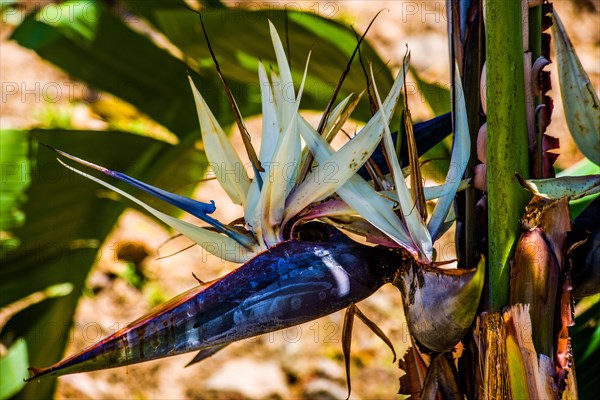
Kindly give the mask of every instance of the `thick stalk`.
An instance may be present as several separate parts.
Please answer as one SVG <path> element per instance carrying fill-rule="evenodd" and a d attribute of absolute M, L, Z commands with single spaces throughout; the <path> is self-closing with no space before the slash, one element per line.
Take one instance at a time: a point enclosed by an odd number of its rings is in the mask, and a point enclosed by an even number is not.
<path fill-rule="evenodd" d="M 488 138 L 487 144 L 488 174 L 488 232 L 489 304 L 491 309 L 499 310 L 508 303 L 509 273 L 509 261 L 513 254 L 515 246 L 521 230 L 519 221 L 529 197 L 513 177 L 515 172 L 528 175 L 528 141 L 525 110 L 521 5 L 519 1 L 488 0 L 486 7 L 487 16 L 486 49 L 486 96 L 488 118 L 487 122 Z"/>

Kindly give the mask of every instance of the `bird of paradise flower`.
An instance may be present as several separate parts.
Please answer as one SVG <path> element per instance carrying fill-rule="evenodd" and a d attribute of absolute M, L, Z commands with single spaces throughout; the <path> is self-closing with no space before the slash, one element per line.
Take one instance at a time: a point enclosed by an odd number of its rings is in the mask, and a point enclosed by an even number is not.
<path fill-rule="evenodd" d="M 371 295 L 385 283 L 393 282 L 402 292 L 411 333 L 420 344 L 435 351 L 443 351 L 453 347 L 465 334 L 474 317 L 483 282 L 483 268 L 467 271 L 444 271 L 433 267 L 433 244 L 450 225 L 449 213 L 455 193 L 466 184 L 455 177 L 463 175 L 469 155 L 469 136 L 460 80 L 456 78 L 456 105 L 455 134 L 451 164 L 459 169 L 449 172 L 444 185 L 424 188 L 425 199 L 439 198 L 428 222 L 418 211 L 397 156 L 389 125 L 405 79 L 408 63 L 401 70 L 385 100 L 381 101 L 373 79 L 374 98 L 379 109 L 357 134 L 336 152 L 330 144 L 357 104 L 361 96 L 349 96 L 340 102 L 325 119 L 322 131 L 317 131 L 298 113 L 309 61 L 297 93 L 282 43 L 274 26 L 269 22 L 279 73 L 268 74 L 261 61 L 258 65 L 263 117 L 261 146 L 258 157 L 248 148 L 255 173 L 254 179 L 249 178 L 240 158 L 192 80 L 191 84 L 208 161 L 221 166 L 215 176 L 231 200 L 244 208 L 244 224 L 227 225 L 212 217 L 216 204 L 202 202 L 171 193 L 57 150 L 60 155 L 120 180 L 180 208 L 211 226 L 204 228 L 172 217 L 153 208 L 125 191 L 60 161 L 65 167 L 126 197 L 218 257 L 244 265 L 215 281 L 194 287 L 94 345 L 47 368 L 30 368 L 32 379 L 47 375 L 60 375 L 121 366 L 187 352 L 200 351 L 191 363 L 201 361 L 232 342 L 305 322 L 348 307 L 393 348 L 383 333 L 355 307 L 356 303 Z M 392 173 L 383 178 L 389 191 L 381 192 L 357 173 L 381 143 Z M 335 227 L 341 227 L 362 235 L 379 246 L 367 246 L 351 240 Z M 329 165 L 338 166 L 335 179 L 320 180 Z M 434 310 L 448 315 L 434 314 L 423 322 L 422 314 Z M 239 171 L 238 179 L 230 179 L 225 171 Z M 238 112 L 237 119 L 243 135 L 246 129 Z M 462 312 L 449 317 L 460 306 Z M 229 98 L 235 111 L 235 99 Z"/>

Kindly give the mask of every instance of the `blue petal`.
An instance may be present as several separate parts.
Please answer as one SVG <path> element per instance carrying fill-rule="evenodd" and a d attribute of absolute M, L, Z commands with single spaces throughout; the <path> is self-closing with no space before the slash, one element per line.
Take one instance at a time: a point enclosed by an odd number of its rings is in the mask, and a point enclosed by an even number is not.
<path fill-rule="evenodd" d="M 155 197 L 165 201 L 213 226 L 223 233 L 245 246 L 248 244 L 242 233 L 236 231 L 229 226 L 207 215 L 213 213 L 216 209 L 213 199 L 210 203 L 204 203 L 179 195 L 164 190 L 145 183 L 120 172 L 114 171 L 87 161 L 46 145 L 43 145 L 53 150 L 59 154 L 76 162 L 102 172 L 107 175 L 123 181 Z"/>
<path fill-rule="evenodd" d="M 103 169 L 102 172 L 110 176 L 121 180 L 155 197 L 165 201 L 203 220 L 207 217 L 206 214 L 211 214 L 216 210 L 215 203 L 212 199 L 210 203 L 205 203 L 166 191 L 140 181 L 120 172 L 106 169 Z M 214 220 L 213 218 L 208 217 L 209 219 Z"/>

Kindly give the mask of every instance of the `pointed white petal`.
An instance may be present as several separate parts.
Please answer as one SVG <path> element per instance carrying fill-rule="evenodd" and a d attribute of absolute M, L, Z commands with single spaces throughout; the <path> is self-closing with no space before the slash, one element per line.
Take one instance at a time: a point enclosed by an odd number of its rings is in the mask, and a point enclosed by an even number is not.
<path fill-rule="evenodd" d="M 280 91 L 281 97 L 281 102 L 278 103 L 281 113 L 280 125 L 285 129 L 289 124 L 295 114 L 295 108 L 296 97 L 291 72 L 284 49 L 283 45 L 274 25 L 269 20 L 270 34 L 271 36 L 279 70 L 280 80 L 280 88 L 273 88 Z"/>
<path fill-rule="evenodd" d="M 470 139 L 466 107 L 460 76 L 457 68 L 455 68 L 455 96 L 456 102 L 455 109 L 456 113 L 454 138 L 450 166 L 446 178 L 445 184 L 450 185 L 451 189 L 446 196 L 440 198 L 435 207 L 428 225 L 428 229 L 434 242 L 441 235 L 444 222 L 452 205 L 457 190 L 460 184 L 469 160 L 470 152 Z"/>
<path fill-rule="evenodd" d="M 93 176 L 83 172 L 58 160 L 62 164 L 67 168 L 72 171 L 114 191 L 134 202 L 145 209 L 157 218 L 178 231 L 202 247 L 207 251 L 223 259 L 233 262 L 242 263 L 248 260 L 258 253 L 254 250 L 248 250 L 232 239 L 228 237 L 197 226 L 170 216 L 155 209 L 128 193 L 116 187 Z"/>
<path fill-rule="evenodd" d="M 328 143 L 331 143 L 332 141 L 347 121 L 360 101 L 365 91 L 363 90 L 343 111 L 340 115 L 336 122 L 328 120 L 328 122 L 325 128 L 325 134 L 323 135 Z M 328 127 L 331 125 L 330 129 Z"/>
<path fill-rule="evenodd" d="M 373 86 L 376 100 L 380 107 L 380 117 L 383 123 L 385 131 L 383 135 L 383 147 L 393 171 L 394 182 L 398 196 L 401 210 L 403 214 L 406 225 L 414 242 L 420 250 L 425 262 L 430 262 L 433 254 L 433 247 L 431 237 L 417 209 L 410 192 L 406 184 L 398 158 L 396 154 L 394 142 L 388 125 L 389 121 L 386 116 L 386 112 L 385 107 L 381 106 L 381 102 L 374 79 L 373 80 Z M 408 64 L 406 62 L 404 74 L 407 72 Z M 371 74 L 373 77 L 373 72 L 371 69 Z"/>
<path fill-rule="evenodd" d="M 329 132 L 332 130 L 338 120 L 343 114 L 350 100 L 353 95 L 353 92 L 345 98 L 333 109 L 328 117 L 327 121 L 325 125 L 323 137 L 328 137 Z"/>
<path fill-rule="evenodd" d="M 280 132 L 280 128 L 277 116 L 277 109 L 273 92 L 262 62 L 259 62 L 258 72 L 261 92 L 262 112 L 262 118 L 263 120 L 261 146 L 259 156 L 260 162 L 270 162 L 273 156 Z"/>
<path fill-rule="evenodd" d="M 428 201 L 439 198 L 445 196 L 453 190 L 453 186 L 448 184 L 442 184 L 440 185 L 424 187 L 424 192 L 425 200 Z M 388 197 L 393 200 L 397 202 L 399 201 L 398 196 L 396 191 L 381 191 L 377 193 L 379 193 L 383 196 Z M 460 185 L 457 191 L 461 191 L 465 189 L 469 186 L 470 179 L 466 179 L 461 181 Z"/>
<path fill-rule="evenodd" d="M 258 69 L 259 79 L 261 92 L 262 110 L 262 133 L 261 146 L 259 154 L 259 159 L 263 165 L 267 165 L 271 163 L 280 135 L 280 130 L 274 94 L 262 62 L 259 62 Z M 247 224 L 253 228 L 257 226 L 261 222 L 254 219 L 256 207 L 260 196 L 260 192 L 257 179 L 253 179 L 247 195 L 247 200 L 244 211 L 245 220 Z M 268 176 L 266 172 L 260 173 L 264 181 Z"/>
<path fill-rule="evenodd" d="M 282 105 L 284 102 L 283 97 L 283 93 L 281 81 L 278 75 L 273 71 L 271 71 L 271 90 L 274 95 L 274 100 L 277 111 L 277 119 L 279 126 L 279 134 L 282 135 L 284 130 L 282 110 L 283 106 Z"/>
<path fill-rule="evenodd" d="M 324 199 L 332 194 L 363 166 L 380 142 L 384 129 L 384 125 L 389 124 L 389 118 L 381 119 L 381 112 L 387 110 L 390 117 L 398 100 L 403 83 L 403 75 L 399 74 L 382 107 L 368 122 L 359 133 L 336 152 L 329 156 L 324 162 L 320 162 L 317 168 L 307 176 L 305 180 L 294 190 L 287 202 L 284 221 L 287 221 L 311 203 Z"/>
<path fill-rule="evenodd" d="M 392 210 L 393 204 L 392 202 L 378 195 L 374 189 L 363 179 L 359 175 L 354 175 L 343 185 L 337 189 L 338 195 L 351 207 L 359 214 L 401 246 L 414 255 L 417 256 L 416 250 L 411 238 L 400 220 Z M 318 162 L 323 163 L 334 153 L 333 149 L 303 117 L 299 116 L 298 121 L 301 134 Z"/>
<path fill-rule="evenodd" d="M 234 203 L 244 205 L 246 201 L 246 196 L 250 186 L 250 182 L 244 165 L 203 98 L 191 79 L 189 78 L 196 105 L 202 136 L 207 158 L 214 170 L 215 174 L 221 185 Z"/>
<path fill-rule="evenodd" d="M 346 121 L 357 102 L 356 99 L 347 109 L 346 107 L 353 94 L 350 94 L 337 105 L 330 114 L 328 118 L 325 126 L 323 135 L 328 143 L 330 143 Z M 308 160 L 309 153 L 312 156 L 309 149 L 305 146 L 302 151 L 302 168 Z"/>
<path fill-rule="evenodd" d="M 301 154 L 301 144 L 296 117 L 290 121 L 284 134 L 280 138 L 271 163 L 265 165 L 267 171 L 257 207 L 260 214 L 263 236 L 268 245 L 281 241 L 279 229 L 283 216 L 286 198 L 296 182 Z M 297 114 L 306 78 L 310 54 L 309 54 L 298 96 L 294 104 L 294 115 Z"/>

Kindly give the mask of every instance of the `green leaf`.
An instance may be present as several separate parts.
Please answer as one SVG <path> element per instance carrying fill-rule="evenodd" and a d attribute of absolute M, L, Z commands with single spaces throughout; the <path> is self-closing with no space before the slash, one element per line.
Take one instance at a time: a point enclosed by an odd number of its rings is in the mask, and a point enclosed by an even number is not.
<path fill-rule="evenodd" d="M 580 398 L 585 399 L 593 399 L 597 397 L 597 392 L 600 382 L 600 370 L 598 362 L 598 358 L 600 355 L 600 296 L 595 296 L 595 298 L 591 297 L 587 300 L 592 302 L 592 306 L 581 314 L 576 316 L 575 323 L 572 332 L 572 340 L 576 371 L 577 382 Z"/>
<path fill-rule="evenodd" d="M 23 225 L 25 221 L 25 215 L 21 208 L 26 199 L 25 191 L 29 185 L 31 180 L 31 173 L 32 165 L 29 159 L 30 151 L 30 136 L 25 132 L 14 130 L 3 130 L 0 134 L 0 153 L 1 175 L 0 198 L 0 246 L 8 245 L 14 247 L 20 243 L 20 239 L 12 234 L 13 230 Z"/>
<path fill-rule="evenodd" d="M 0 400 L 8 399 L 20 391 L 25 385 L 24 379 L 28 377 L 27 369 L 28 367 L 28 355 L 27 344 L 25 340 L 20 338 L 11 346 L 7 353 L 0 358 Z"/>
<path fill-rule="evenodd" d="M 424 100 L 431 109 L 435 116 L 441 115 L 451 111 L 451 96 L 449 88 L 441 85 L 435 82 L 429 82 L 421 78 L 416 69 L 410 67 L 410 71 L 416 81 L 423 100 Z"/>
<path fill-rule="evenodd" d="M 525 393 L 528 393 L 527 368 L 524 362 L 519 345 L 511 334 L 506 337 L 506 358 L 510 375 L 510 387 L 513 398 L 525 397 Z"/>
<path fill-rule="evenodd" d="M 552 26 L 555 46 L 562 100 L 567 124 L 575 142 L 582 153 L 596 164 L 600 166 L 600 101 L 578 57 L 563 25 L 557 14 L 553 11 L 554 24 Z"/>
<path fill-rule="evenodd" d="M 600 192 L 600 174 L 598 175 L 572 176 L 565 176 L 553 178 L 541 179 L 535 179 L 525 180 L 518 176 L 517 177 L 522 186 L 534 194 L 549 199 L 559 199 L 567 196 L 571 200 L 579 199 Z"/>
<path fill-rule="evenodd" d="M 15 6 L 17 5 L 17 0 L 0 0 L 0 18 L 3 24 L 14 25 L 18 24 L 20 21 L 19 15 L 20 17 L 21 12 L 17 10 Z"/>
<path fill-rule="evenodd" d="M 584 158 L 579 161 L 565 169 L 560 171 L 556 175 L 557 177 L 568 176 L 577 176 L 599 174 L 600 172 L 600 167 L 592 162 L 588 158 Z"/>
<path fill-rule="evenodd" d="M 585 175 L 600 174 L 600 167 L 592 162 L 588 158 L 584 158 L 568 168 L 557 173 L 557 177 L 570 176 L 580 176 Z M 571 212 L 571 216 L 573 220 L 586 209 L 586 208 L 599 194 L 581 198 L 569 202 Z"/>
<path fill-rule="evenodd" d="M 69 333 L 69 328 L 75 308 L 89 270 L 96 259 L 101 244 L 128 203 L 107 198 L 96 184 L 79 177 L 60 166 L 53 152 L 41 147 L 37 155 L 35 167 L 29 171 L 32 181 L 26 193 L 29 200 L 22 206 L 28 220 L 14 233 L 23 240 L 20 247 L 3 247 L 0 256 L 0 306 L 4 306 L 53 284 L 66 282 L 73 285 L 73 292 L 63 297 L 50 299 L 25 309 L 10 320 L 2 332 L 2 338 L 22 336 L 28 343 L 30 365 L 48 365 L 61 358 Z M 188 143 L 175 146 L 140 136 L 117 132 L 35 130 L 21 133 L 86 158 L 125 171 L 139 179 L 155 184 L 166 165 L 173 163 L 192 146 Z M 54 389 L 55 379 L 30 383 L 17 395 L 22 398 L 50 398 Z M 171 184 L 183 185 L 200 180 L 204 169 L 190 168 L 180 163 L 169 176 Z"/>
<path fill-rule="evenodd" d="M 44 9 L 27 17 L 10 37 L 22 46 L 33 50 L 43 58 L 74 76 L 97 88 L 115 94 L 114 103 L 124 99 L 180 137 L 198 131 L 198 122 L 196 118 L 193 99 L 186 76 L 188 67 L 184 63 L 158 47 L 151 41 L 127 26 L 100 3 L 95 1 L 76 1 L 51 6 L 66 8 L 59 13 L 63 18 L 50 21 L 44 18 Z M 219 87 L 214 73 L 202 79 L 191 71 L 192 77 L 213 89 Z M 222 109 L 214 89 L 209 104 L 221 117 Z M 252 111 L 242 106 L 254 103 L 253 112 L 259 112 L 260 103 L 246 101 L 239 105 L 242 111 Z M 227 113 L 228 119 L 220 120 L 224 124 L 233 120 L 231 113 Z M 90 17 L 90 10 L 96 10 L 95 15 Z"/>
<path fill-rule="evenodd" d="M 183 9 L 189 7 L 184 0 L 142 0 L 144 1 L 136 0 L 121 0 L 129 9 L 136 14 L 134 17 L 141 16 L 147 20 L 156 27 L 159 26 L 155 17 L 155 11 L 162 9 Z"/>

